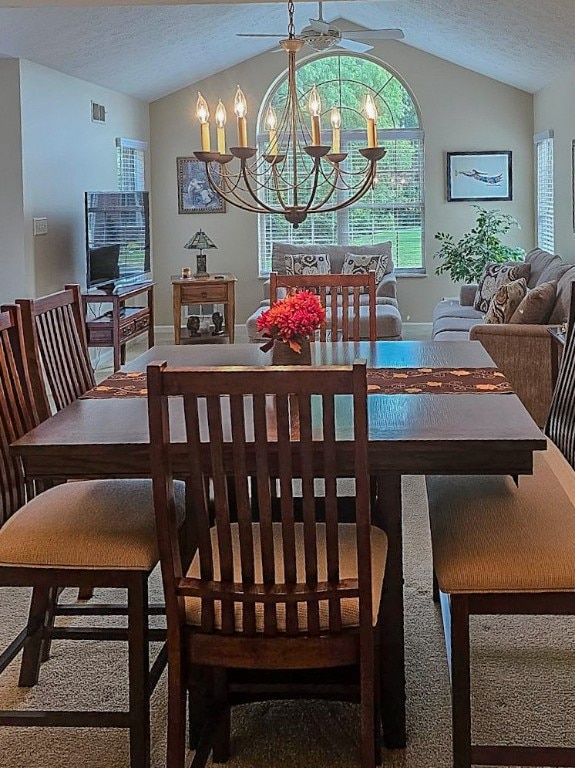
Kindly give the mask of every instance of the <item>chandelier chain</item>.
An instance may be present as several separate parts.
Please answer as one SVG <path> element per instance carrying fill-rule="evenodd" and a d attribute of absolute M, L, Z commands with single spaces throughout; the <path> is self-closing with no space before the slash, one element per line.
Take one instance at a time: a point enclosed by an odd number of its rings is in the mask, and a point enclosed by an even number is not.
<path fill-rule="evenodd" d="M 295 39 L 294 11 L 295 7 L 293 0 L 288 0 L 288 14 L 289 18 L 288 27 L 288 39 Z"/>

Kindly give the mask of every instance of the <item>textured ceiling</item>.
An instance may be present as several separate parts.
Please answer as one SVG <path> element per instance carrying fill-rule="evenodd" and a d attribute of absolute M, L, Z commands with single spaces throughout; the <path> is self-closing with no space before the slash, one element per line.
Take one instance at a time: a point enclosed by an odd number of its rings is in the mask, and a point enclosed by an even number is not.
<path fill-rule="evenodd" d="M 20 5 L 42 5 L 38 8 L 20 7 L 0 7 L 0 56 L 20 57 L 103 86 L 150 101 L 274 47 L 274 40 L 237 38 L 235 32 L 284 33 L 286 26 L 286 3 L 214 3 L 169 5 L 125 0 L 52 0 L 63 7 L 48 7 L 40 0 L 20 0 Z M 575 0 L 391 0 L 371 2 L 345 0 L 324 3 L 325 19 L 344 19 L 364 27 L 402 27 L 406 44 L 533 93 L 575 64 Z M 304 2 L 296 4 L 296 27 L 300 30 L 310 16 L 317 18 L 317 4 Z M 378 51 L 385 59 L 385 42 L 378 45 Z M 114 5 L 102 7 L 104 1 Z"/>

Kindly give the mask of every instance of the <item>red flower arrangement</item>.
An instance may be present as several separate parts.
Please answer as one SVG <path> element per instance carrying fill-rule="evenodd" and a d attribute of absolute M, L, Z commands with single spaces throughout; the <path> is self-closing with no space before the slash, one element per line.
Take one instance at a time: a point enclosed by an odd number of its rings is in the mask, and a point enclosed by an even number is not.
<path fill-rule="evenodd" d="M 309 291 L 301 291 L 288 294 L 285 299 L 278 301 L 268 310 L 262 313 L 257 320 L 257 329 L 262 332 L 263 336 L 271 338 L 261 349 L 268 352 L 276 339 L 287 344 L 295 353 L 301 353 L 301 345 L 304 340 L 314 334 L 325 320 L 325 311 L 317 295 Z"/>

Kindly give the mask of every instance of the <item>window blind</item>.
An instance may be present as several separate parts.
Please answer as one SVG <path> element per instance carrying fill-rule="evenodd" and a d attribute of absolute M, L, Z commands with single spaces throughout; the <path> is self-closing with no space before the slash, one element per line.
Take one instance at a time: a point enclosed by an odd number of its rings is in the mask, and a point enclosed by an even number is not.
<path fill-rule="evenodd" d="M 553 172 L 553 135 L 547 135 L 543 137 L 536 137 L 536 208 L 537 230 L 537 243 L 538 247 L 552 253 L 554 252 L 554 195 Z"/>
<path fill-rule="evenodd" d="M 117 154 L 118 180 L 118 188 L 122 191 L 140 191 L 145 189 L 145 151 L 147 148 L 147 143 L 138 140 L 119 138 L 116 140 Z"/>

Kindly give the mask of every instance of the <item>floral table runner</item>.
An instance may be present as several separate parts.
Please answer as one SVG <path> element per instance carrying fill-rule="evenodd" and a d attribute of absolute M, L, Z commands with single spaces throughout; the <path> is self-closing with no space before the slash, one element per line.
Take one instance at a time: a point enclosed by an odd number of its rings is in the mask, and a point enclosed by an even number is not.
<path fill-rule="evenodd" d="M 513 393 L 511 386 L 503 374 L 495 368 L 382 368 L 367 370 L 367 378 L 368 392 L 375 394 L 446 394 Z M 84 394 L 81 398 L 147 397 L 146 372 L 117 372 Z"/>

